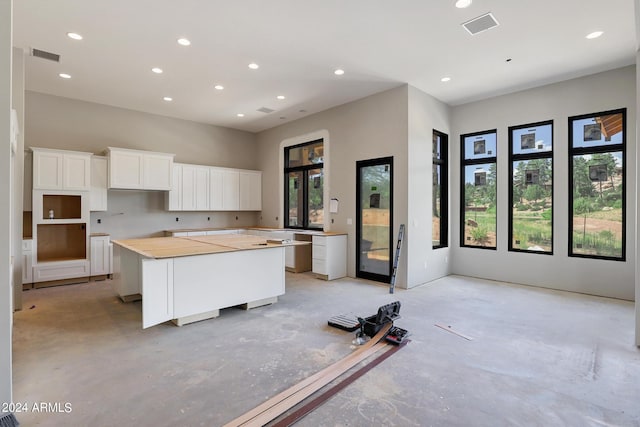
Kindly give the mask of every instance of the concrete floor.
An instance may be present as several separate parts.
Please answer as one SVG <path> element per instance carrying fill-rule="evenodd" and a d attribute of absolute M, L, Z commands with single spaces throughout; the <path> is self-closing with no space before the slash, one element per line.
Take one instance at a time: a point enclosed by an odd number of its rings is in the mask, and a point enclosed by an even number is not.
<path fill-rule="evenodd" d="M 30 411 L 16 414 L 23 426 L 219 426 L 351 352 L 353 334 L 326 326 L 327 318 L 340 313 L 374 314 L 379 306 L 397 299 L 402 302 L 401 317 L 395 324 L 412 332 L 412 342 L 297 424 L 313 426 L 640 426 L 640 350 L 633 345 L 634 309 L 628 302 L 454 276 L 390 296 L 386 287 L 352 279 L 324 282 L 305 274 L 287 274 L 287 292 L 275 305 L 244 311 L 237 309 L 222 310 L 221 317 L 179 328 L 168 323 L 142 331 L 140 303 L 120 303 L 107 281 L 24 292 L 24 310 L 15 314 L 14 349 L 14 400 L 27 403 Z M 31 412 L 31 404 L 41 402 L 60 403 L 60 412 Z M 471 342 L 434 326 L 438 322 L 473 338 Z M 71 403 L 71 412 L 64 412 L 64 403 Z"/>

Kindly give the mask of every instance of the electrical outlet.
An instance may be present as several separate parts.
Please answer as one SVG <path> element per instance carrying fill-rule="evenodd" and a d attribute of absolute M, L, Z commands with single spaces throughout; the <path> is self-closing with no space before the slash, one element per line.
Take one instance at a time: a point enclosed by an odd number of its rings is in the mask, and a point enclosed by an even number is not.
<path fill-rule="evenodd" d="M 176 222 L 180 221 L 179 220 L 179 217 L 176 217 Z"/>
<path fill-rule="evenodd" d="M 210 217 L 207 217 L 207 221 L 210 221 Z"/>
<path fill-rule="evenodd" d="M 238 220 L 239 218 L 240 217 L 236 216 L 235 219 Z"/>
<path fill-rule="evenodd" d="M 101 224 L 101 219 L 97 219 L 97 223 L 100 224 Z"/>

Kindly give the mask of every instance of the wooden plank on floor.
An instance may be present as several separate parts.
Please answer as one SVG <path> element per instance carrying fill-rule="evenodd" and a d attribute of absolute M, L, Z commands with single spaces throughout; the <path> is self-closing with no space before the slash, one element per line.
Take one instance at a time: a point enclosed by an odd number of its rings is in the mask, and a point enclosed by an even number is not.
<path fill-rule="evenodd" d="M 380 343 L 382 347 L 376 347 L 380 340 L 384 338 L 393 324 L 388 323 L 369 341 L 355 351 L 339 361 L 298 383 L 268 400 L 251 410 L 226 424 L 224 427 L 231 427 L 261 425 L 274 419 L 291 408 L 304 399 L 304 397 L 296 402 L 297 399 L 291 397 L 318 382 L 323 381 L 333 376 L 325 385 L 341 374 L 335 375 L 337 371 L 348 366 L 343 372 L 345 372 L 359 362 L 387 345 L 386 343 Z M 263 422 L 263 418 L 269 418 L 268 420 Z M 284 405 L 279 404 L 286 401 Z M 271 410 L 277 406 L 277 409 Z M 298 397 L 302 397 L 301 393 Z"/>

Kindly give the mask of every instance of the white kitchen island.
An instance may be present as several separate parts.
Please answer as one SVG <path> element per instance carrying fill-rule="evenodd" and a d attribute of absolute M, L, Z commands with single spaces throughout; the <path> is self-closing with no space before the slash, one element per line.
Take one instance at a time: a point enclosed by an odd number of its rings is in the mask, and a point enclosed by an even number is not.
<path fill-rule="evenodd" d="M 268 243 L 261 237 L 232 234 L 226 235 L 183 237 L 165 237 L 114 241 L 114 288 L 123 301 L 130 301 L 142 298 L 143 329 L 170 320 L 180 326 L 185 324 L 219 316 L 220 309 L 244 304 L 246 309 L 277 302 L 277 297 L 285 293 L 285 247 L 289 244 L 305 244 L 301 241 L 282 244 Z"/>

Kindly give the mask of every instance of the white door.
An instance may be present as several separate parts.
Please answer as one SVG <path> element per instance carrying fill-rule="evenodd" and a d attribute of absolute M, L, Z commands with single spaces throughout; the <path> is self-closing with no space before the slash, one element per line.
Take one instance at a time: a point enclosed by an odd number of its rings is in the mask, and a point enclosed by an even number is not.
<path fill-rule="evenodd" d="M 67 190 L 77 190 L 79 191 L 90 190 L 91 184 L 91 155 L 75 154 L 64 154 L 63 156 L 63 188 Z"/>
<path fill-rule="evenodd" d="M 63 189 L 63 157 L 62 153 L 43 151 L 34 151 L 33 158 L 33 189 Z"/>
<path fill-rule="evenodd" d="M 143 188 L 147 190 L 170 190 L 171 188 L 173 161 L 173 157 L 170 155 L 151 153 L 152 154 L 146 153 L 143 157 L 144 166 L 143 164 L 144 177 L 143 180 L 144 185 Z"/>
<path fill-rule="evenodd" d="M 235 211 L 239 210 L 239 170 L 224 170 L 222 177 L 222 181 L 223 193 L 222 198 L 223 210 L 228 210 Z"/>

